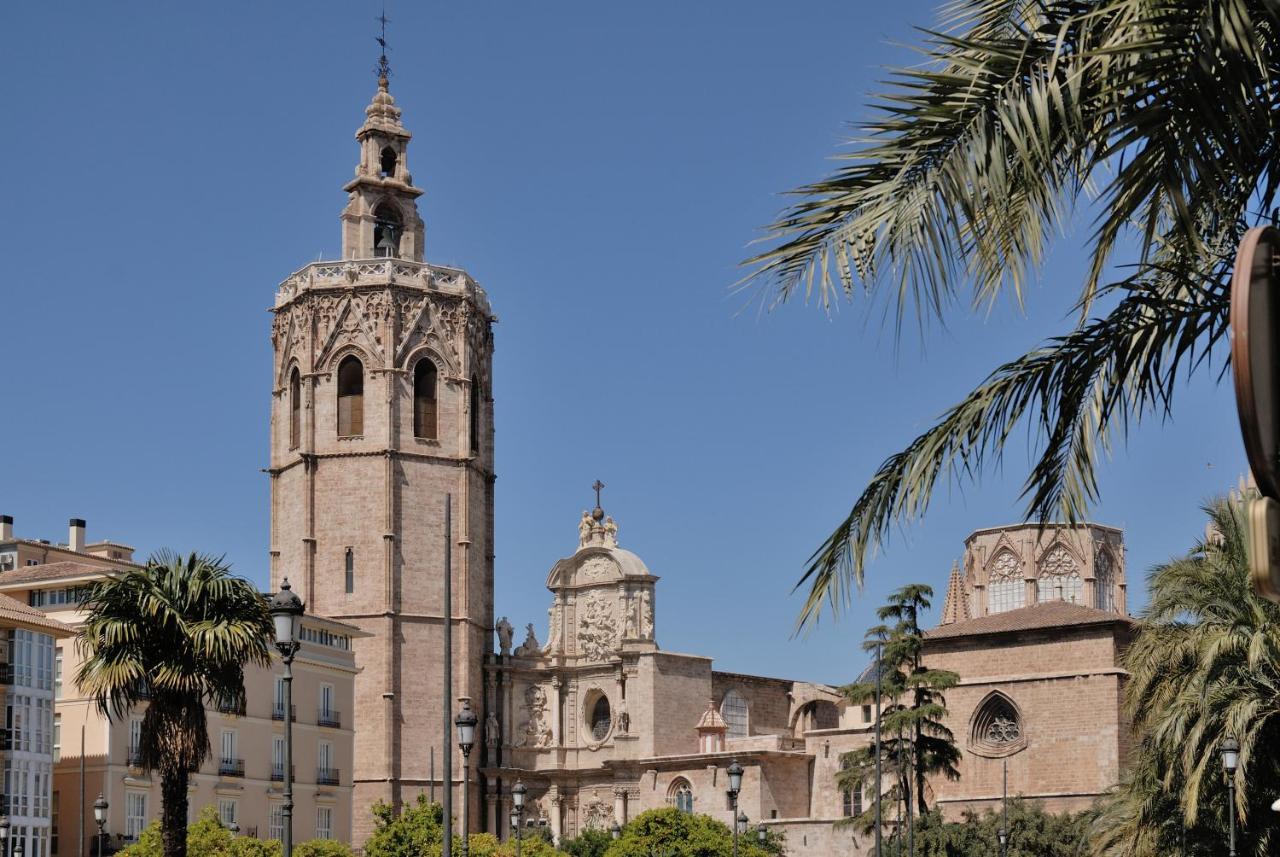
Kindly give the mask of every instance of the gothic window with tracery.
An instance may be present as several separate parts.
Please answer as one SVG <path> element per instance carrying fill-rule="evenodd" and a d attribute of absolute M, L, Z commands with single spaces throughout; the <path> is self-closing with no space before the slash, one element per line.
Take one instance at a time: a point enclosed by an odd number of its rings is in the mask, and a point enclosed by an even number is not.
<path fill-rule="evenodd" d="M 747 737 L 749 712 L 748 704 L 743 695 L 734 689 L 730 689 L 726 693 L 722 701 L 720 712 L 727 725 L 727 737 Z"/>
<path fill-rule="evenodd" d="M 1114 581 L 1112 557 L 1106 549 L 1098 549 L 1095 558 L 1095 606 L 1099 609 L 1110 611 L 1115 611 L 1115 602 L 1113 590 Z"/>
<path fill-rule="evenodd" d="M 431 359 L 424 357 L 415 365 L 414 376 L 414 437 L 434 440 L 437 436 L 437 370 Z"/>
<path fill-rule="evenodd" d="M 994 614 L 1024 607 L 1026 589 L 1021 570 L 1021 563 L 1012 551 L 1005 549 L 998 553 L 992 564 L 988 582 L 988 614 Z"/>
<path fill-rule="evenodd" d="M 290 374 L 288 389 L 289 401 L 289 449 L 296 449 L 300 444 L 301 422 L 301 390 L 299 370 L 295 367 Z"/>
<path fill-rule="evenodd" d="M 1011 700 L 1000 693 L 993 693 L 980 707 L 974 717 L 971 736 L 971 744 L 977 751 L 998 755 L 1014 752 L 1025 746 L 1025 733 L 1020 713 Z"/>
<path fill-rule="evenodd" d="M 608 736 L 611 726 L 611 710 L 607 696 L 601 695 L 592 706 L 591 721 L 591 733 L 594 741 L 602 741 Z"/>
<path fill-rule="evenodd" d="M 363 435 L 363 366 L 359 359 L 354 356 L 348 356 L 341 361 L 338 370 L 338 435 L 344 437 Z"/>
<path fill-rule="evenodd" d="M 693 813 L 693 793 L 689 781 L 683 778 L 677 778 L 670 785 L 667 796 L 667 804 L 684 813 Z"/>
<path fill-rule="evenodd" d="M 1037 583 L 1037 602 L 1045 602 L 1059 600 L 1079 604 L 1083 603 L 1083 582 L 1075 559 L 1065 547 L 1059 544 L 1050 550 L 1041 562 Z"/>

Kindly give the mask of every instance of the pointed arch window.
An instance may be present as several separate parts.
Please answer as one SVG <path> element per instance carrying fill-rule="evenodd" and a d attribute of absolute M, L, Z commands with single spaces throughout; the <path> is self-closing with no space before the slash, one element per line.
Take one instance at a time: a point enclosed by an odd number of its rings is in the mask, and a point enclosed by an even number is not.
<path fill-rule="evenodd" d="M 1114 584 L 1114 568 L 1111 554 L 1105 549 L 1098 549 L 1095 558 L 1095 606 L 1099 609 L 1109 611 L 1115 611 Z"/>
<path fill-rule="evenodd" d="M 291 372 L 288 385 L 289 407 L 289 446 L 291 450 L 299 447 L 301 431 L 301 390 L 299 369 L 295 367 Z"/>
<path fill-rule="evenodd" d="M 1006 548 L 999 552 L 992 563 L 987 586 L 988 600 L 988 614 L 1005 612 L 1023 607 L 1025 603 L 1026 589 L 1021 570 L 1021 563 L 1013 552 Z"/>
<path fill-rule="evenodd" d="M 669 787 L 667 795 L 667 803 L 681 812 L 691 814 L 693 810 L 693 792 L 689 781 L 683 778 L 675 778 Z"/>
<path fill-rule="evenodd" d="M 1020 711 L 1010 698 L 999 692 L 992 692 L 978 707 L 971 722 L 970 745 L 974 752 L 988 756 L 1000 756 L 1009 755 L 1023 749 L 1027 744 L 1024 724 Z"/>
<path fill-rule="evenodd" d="M 749 709 L 747 701 L 743 695 L 735 689 L 730 689 L 725 694 L 722 701 L 720 712 L 727 726 L 727 738 L 738 738 L 747 737 L 749 733 Z"/>
<path fill-rule="evenodd" d="M 414 370 L 414 437 L 428 439 L 437 439 L 437 369 L 431 358 L 423 357 L 417 363 Z"/>
<path fill-rule="evenodd" d="M 363 365 L 357 357 L 352 355 L 342 359 L 338 369 L 338 421 L 337 432 L 343 438 L 363 435 Z"/>
<path fill-rule="evenodd" d="M 393 206 L 384 202 L 376 207 L 374 211 L 374 256 L 379 257 L 398 257 L 402 231 L 402 221 L 399 211 Z"/>
<path fill-rule="evenodd" d="M 380 173 L 382 177 L 394 177 L 396 173 L 397 161 L 398 159 L 395 150 L 390 146 L 386 146 L 381 150 L 380 157 Z"/>
<path fill-rule="evenodd" d="M 478 377 L 473 375 L 471 379 L 470 392 L 470 407 L 469 422 L 470 450 L 473 455 L 478 455 L 480 451 L 480 409 L 482 398 Z"/>
<path fill-rule="evenodd" d="M 1075 559 L 1065 546 L 1058 544 L 1049 551 L 1041 561 L 1037 583 L 1037 601 L 1042 603 L 1059 600 L 1077 604 L 1083 604 L 1083 582 Z"/>

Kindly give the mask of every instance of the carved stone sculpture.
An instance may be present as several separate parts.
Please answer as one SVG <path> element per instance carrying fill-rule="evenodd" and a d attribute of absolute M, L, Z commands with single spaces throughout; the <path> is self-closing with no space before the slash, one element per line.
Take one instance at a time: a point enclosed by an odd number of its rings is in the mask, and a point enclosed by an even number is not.
<path fill-rule="evenodd" d="M 603 526 L 604 531 L 605 543 L 607 547 L 617 547 L 617 539 L 618 527 L 613 518 L 610 516 L 605 518 Z"/>
<path fill-rule="evenodd" d="M 605 830 L 611 828 L 614 822 L 614 812 L 612 804 L 595 799 L 586 806 L 583 825 L 585 829 Z"/>
<path fill-rule="evenodd" d="M 648 589 L 641 591 L 641 637 L 644 639 L 652 639 L 654 636 L 654 614 L 652 596 L 652 592 Z"/>
<path fill-rule="evenodd" d="M 637 612 L 637 605 L 636 600 L 631 593 L 628 593 L 623 602 L 625 616 L 624 639 L 636 639 L 638 635 Z"/>
<path fill-rule="evenodd" d="M 589 512 L 584 509 L 579 524 L 579 548 L 584 547 L 589 543 L 594 523 Z"/>
<path fill-rule="evenodd" d="M 580 606 L 580 612 L 578 637 L 579 649 L 589 660 L 596 661 L 606 660 L 616 648 L 618 631 L 612 601 L 602 592 L 590 592 Z"/>
<path fill-rule="evenodd" d="M 498 719 L 491 710 L 486 716 L 485 727 L 485 738 L 486 746 L 490 748 L 497 747 L 500 742 L 501 734 L 501 728 Z"/>
<path fill-rule="evenodd" d="M 562 629 L 560 618 L 559 604 L 553 604 L 548 610 L 549 637 L 546 645 L 542 651 L 548 654 L 552 653 L 557 650 L 561 643 Z"/>
<path fill-rule="evenodd" d="M 497 622 L 496 629 L 498 635 L 501 655 L 505 656 L 510 654 L 513 637 L 513 627 L 505 616 Z"/>
<path fill-rule="evenodd" d="M 540 653 L 541 647 L 536 637 L 533 624 L 528 622 L 526 640 L 514 651 L 514 656 L 519 657 L 529 657 L 534 656 Z"/>
<path fill-rule="evenodd" d="M 531 685 L 525 690 L 520 733 L 516 746 L 521 747 L 543 748 L 551 746 L 554 738 L 548 720 L 548 705 L 546 692 L 540 685 Z"/>

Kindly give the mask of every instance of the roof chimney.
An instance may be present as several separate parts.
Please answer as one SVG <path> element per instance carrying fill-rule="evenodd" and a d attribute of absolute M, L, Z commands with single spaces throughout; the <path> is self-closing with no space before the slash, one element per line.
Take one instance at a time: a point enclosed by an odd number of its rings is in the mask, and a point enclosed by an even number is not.
<path fill-rule="evenodd" d="M 73 518 L 69 520 L 69 539 L 68 544 L 71 551 L 80 553 L 84 552 L 85 546 L 85 537 L 86 523 L 85 519 Z"/>
<path fill-rule="evenodd" d="M 13 539 L 13 517 L 8 515 L 0 515 L 0 542 L 9 541 Z"/>

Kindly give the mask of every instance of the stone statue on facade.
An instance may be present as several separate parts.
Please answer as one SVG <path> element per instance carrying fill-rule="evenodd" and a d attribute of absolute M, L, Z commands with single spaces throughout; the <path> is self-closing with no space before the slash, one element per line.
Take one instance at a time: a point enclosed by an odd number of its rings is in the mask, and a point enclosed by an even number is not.
<path fill-rule="evenodd" d="M 618 527 L 613 518 L 610 516 L 605 518 L 603 525 L 605 542 L 606 547 L 617 547 L 617 539 Z"/>
<path fill-rule="evenodd" d="M 630 730 L 630 718 L 625 699 L 620 701 L 617 719 L 617 734 L 627 734 Z"/>
<path fill-rule="evenodd" d="M 540 685 L 529 685 L 524 694 L 524 718 L 517 746 L 541 748 L 551 746 L 554 739 L 551 729 L 547 721 L 547 712 L 548 706 L 546 692 Z"/>
<path fill-rule="evenodd" d="M 549 638 L 547 643 L 543 650 L 544 653 L 553 653 L 558 647 L 561 640 L 562 624 L 560 620 L 559 604 L 553 604 L 548 610 Z"/>
<path fill-rule="evenodd" d="M 505 616 L 500 619 L 496 625 L 496 629 L 499 641 L 500 650 L 500 654 L 504 656 L 510 655 L 513 638 L 513 627 Z"/>
<path fill-rule="evenodd" d="M 641 635 L 643 639 L 652 639 L 654 635 L 654 615 L 652 598 L 652 594 L 650 590 L 646 589 L 641 592 Z"/>
<path fill-rule="evenodd" d="M 636 600 L 631 593 L 627 593 L 623 603 L 625 615 L 624 639 L 636 639 L 638 635 L 637 628 L 637 618 L 636 613 L 637 607 Z"/>
<path fill-rule="evenodd" d="M 533 624 L 528 622 L 527 627 L 527 634 L 523 643 L 517 648 L 513 654 L 517 657 L 531 657 L 540 653 L 541 647 L 537 639 Z"/>
<path fill-rule="evenodd" d="M 592 531 L 595 525 L 590 513 L 584 510 L 579 523 L 579 548 L 584 547 L 590 542 Z"/>
<path fill-rule="evenodd" d="M 485 725 L 485 738 L 486 746 L 493 749 L 499 745 L 501 736 L 501 728 L 498 719 L 491 710 L 486 716 Z"/>

